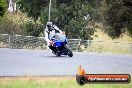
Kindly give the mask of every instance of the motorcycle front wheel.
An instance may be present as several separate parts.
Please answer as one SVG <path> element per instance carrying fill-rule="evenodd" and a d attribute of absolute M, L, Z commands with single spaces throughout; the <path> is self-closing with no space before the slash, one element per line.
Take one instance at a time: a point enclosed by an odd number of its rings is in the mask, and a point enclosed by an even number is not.
<path fill-rule="evenodd" d="M 70 57 L 74 56 L 73 55 L 73 54 L 69 46 L 67 45 L 64 46 L 67 51 L 67 55 Z"/>

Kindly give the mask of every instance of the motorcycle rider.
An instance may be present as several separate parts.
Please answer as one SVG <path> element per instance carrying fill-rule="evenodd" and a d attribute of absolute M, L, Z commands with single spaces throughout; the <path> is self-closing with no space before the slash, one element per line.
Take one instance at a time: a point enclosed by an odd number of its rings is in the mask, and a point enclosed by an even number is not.
<path fill-rule="evenodd" d="M 52 50 L 52 52 L 55 52 L 55 48 L 52 46 L 53 42 L 51 39 L 54 38 L 56 33 L 64 34 L 63 33 L 55 24 L 54 26 L 52 22 L 47 22 L 45 30 L 45 39 L 47 43 L 47 46 L 50 47 L 48 48 Z"/>

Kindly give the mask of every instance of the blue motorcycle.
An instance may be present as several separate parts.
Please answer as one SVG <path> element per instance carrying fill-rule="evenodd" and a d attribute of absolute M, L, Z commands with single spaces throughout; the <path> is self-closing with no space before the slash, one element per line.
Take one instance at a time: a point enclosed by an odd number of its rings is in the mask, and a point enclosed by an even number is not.
<path fill-rule="evenodd" d="M 69 46 L 68 47 L 68 42 L 66 36 L 61 34 L 56 34 L 55 37 L 51 38 L 51 39 L 53 42 L 52 46 L 54 49 L 53 53 L 57 56 L 65 55 L 69 55 L 67 56 L 71 57 L 73 56 L 73 54 Z"/>

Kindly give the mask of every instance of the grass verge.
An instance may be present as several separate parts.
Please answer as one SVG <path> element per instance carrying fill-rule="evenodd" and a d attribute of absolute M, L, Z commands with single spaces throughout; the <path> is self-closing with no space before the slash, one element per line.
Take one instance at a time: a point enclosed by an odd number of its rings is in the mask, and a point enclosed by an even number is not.
<path fill-rule="evenodd" d="M 132 83 L 128 84 L 86 84 L 83 86 L 78 85 L 76 81 L 75 77 L 1 77 L 0 80 L 0 88 L 132 88 Z"/>

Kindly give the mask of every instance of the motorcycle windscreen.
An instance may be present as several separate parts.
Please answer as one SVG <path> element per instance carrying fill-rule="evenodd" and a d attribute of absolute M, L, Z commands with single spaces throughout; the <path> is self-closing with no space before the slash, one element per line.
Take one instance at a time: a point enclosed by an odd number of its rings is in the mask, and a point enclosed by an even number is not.
<path fill-rule="evenodd" d="M 65 35 L 59 34 L 61 33 L 55 33 L 53 30 L 49 35 L 49 39 L 52 40 L 58 40 L 62 42 L 65 42 L 66 40 L 66 39 Z"/>
<path fill-rule="evenodd" d="M 50 32 L 49 36 L 48 36 L 51 41 L 55 36 L 55 31 L 54 30 Z"/>
<path fill-rule="evenodd" d="M 61 42 L 65 42 L 66 40 L 66 36 L 59 33 L 56 33 L 55 35 L 55 39 L 61 41 Z"/>
<path fill-rule="evenodd" d="M 56 47 L 60 47 L 64 45 L 65 43 L 66 45 L 66 39 L 65 35 L 59 34 L 61 33 L 56 33 L 55 36 L 55 45 Z"/>

